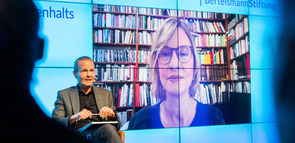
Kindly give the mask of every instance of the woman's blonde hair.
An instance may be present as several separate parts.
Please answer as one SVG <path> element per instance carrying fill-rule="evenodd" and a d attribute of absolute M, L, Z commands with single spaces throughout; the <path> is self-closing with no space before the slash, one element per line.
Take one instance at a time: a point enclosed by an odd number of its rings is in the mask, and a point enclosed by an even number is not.
<path fill-rule="evenodd" d="M 157 62 L 158 60 L 158 56 L 162 48 L 166 45 L 167 41 L 171 38 L 172 34 L 178 29 L 176 28 L 181 28 L 184 30 L 188 37 L 193 50 L 194 66 L 193 80 L 189 88 L 189 93 L 192 98 L 197 94 L 198 95 L 199 95 L 200 87 L 200 82 L 199 84 L 200 76 L 200 63 L 198 54 L 195 47 L 194 40 L 189 29 L 187 25 L 182 19 L 172 18 L 168 18 L 156 32 L 156 34 L 151 48 L 150 67 L 150 75 L 152 83 L 151 88 L 151 94 L 160 100 L 165 100 L 166 98 L 165 91 L 161 83 L 159 75 L 159 70 Z"/>

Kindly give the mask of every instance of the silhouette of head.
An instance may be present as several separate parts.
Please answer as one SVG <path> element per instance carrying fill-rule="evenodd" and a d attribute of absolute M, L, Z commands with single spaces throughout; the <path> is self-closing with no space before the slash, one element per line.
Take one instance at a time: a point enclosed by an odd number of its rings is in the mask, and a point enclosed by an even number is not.
<path fill-rule="evenodd" d="M 10 86 L 14 86 L 16 85 L 21 88 L 29 89 L 29 82 L 31 79 L 32 70 L 36 60 L 41 59 L 43 55 L 44 40 L 38 37 L 39 22 L 39 18 L 37 10 L 32 0 L 0 0 L 0 66 L 0 78 L 3 85 Z"/>

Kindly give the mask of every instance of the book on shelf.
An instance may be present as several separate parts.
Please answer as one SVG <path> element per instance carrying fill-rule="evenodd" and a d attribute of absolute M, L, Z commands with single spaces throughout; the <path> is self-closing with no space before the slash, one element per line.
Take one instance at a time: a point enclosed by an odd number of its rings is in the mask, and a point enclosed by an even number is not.
<path fill-rule="evenodd" d="M 229 91 L 230 83 L 227 83 L 221 82 L 220 85 L 214 84 L 213 83 L 207 84 L 200 84 L 200 95 L 196 95 L 195 98 L 200 102 L 204 104 L 209 104 L 224 103 L 228 101 L 228 96 L 227 98 L 226 94 L 222 94 Z"/>
<path fill-rule="evenodd" d="M 242 21 L 235 26 L 236 27 L 228 28 L 230 29 L 227 34 L 228 34 L 228 39 L 226 40 L 228 40 L 230 45 L 236 41 L 238 39 L 248 32 L 249 29 L 248 26 L 249 28 L 248 23 L 248 17 L 247 17 L 242 20 L 244 21 Z"/>
<path fill-rule="evenodd" d="M 139 57 L 138 55 L 138 63 L 144 63 L 148 64 L 149 62 L 150 51 L 144 50 L 139 50 L 138 53 Z"/>
<path fill-rule="evenodd" d="M 222 23 L 220 22 L 211 22 L 202 20 L 194 19 L 185 19 L 185 21 L 187 24 L 190 30 L 192 30 L 194 32 L 205 32 L 220 33 L 224 33 L 226 32 Z"/>
<path fill-rule="evenodd" d="M 201 66 L 201 70 L 200 68 L 201 74 L 201 81 L 214 81 L 223 80 L 227 80 L 228 74 L 228 70 L 227 65 L 222 65 L 224 66 Z"/>
<path fill-rule="evenodd" d="M 130 120 L 133 114 L 133 110 L 132 109 L 128 109 L 125 111 L 121 111 L 117 112 L 118 115 L 121 121 L 121 126 L 122 126 Z"/>
<path fill-rule="evenodd" d="M 93 53 L 94 55 L 94 62 L 109 62 L 114 63 L 118 62 L 135 63 L 136 61 L 136 50 L 131 50 L 130 47 L 127 47 L 127 48 L 119 50 L 117 49 L 94 49 Z"/>
<path fill-rule="evenodd" d="M 138 67 L 138 79 L 137 77 L 138 81 L 149 81 L 149 66 L 144 66 L 146 67 Z"/>
<path fill-rule="evenodd" d="M 113 100 L 113 102 L 114 106 L 119 107 L 133 106 L 133 93 L 134 95 L 133 88 L 133 83 L 129 84 L 123 83 L 125 84 L 114 84 L 110 85 L 104 84 L 96 84 L 94 85 L 103 88 L 112 92 Z"/>
<path fill-rule="evenodd" d="M 223 49 L 217 50 L 213 50 L 213 49 L 210 51 L 200 51 L 199 53 L 200 63 L 203 64 L 224 64 L 224 52 L 223 52 L 224 50 Z"/>
<path fill-rule="evenodd" d="M 167 13 L 165 9 L 155 8 L 140 8 L 142 7 L 138 8 L 138 13 L 140 14 L 155 15 L 167 15 Z"/>
<path fill-rule="evenodd" d="M 135 23 L 136 25 L 135 19 L 135 15 L 126 15 L 122 14 L 122 15 L 107 13 L 94 13 L 93 16 L 93 26 L 99 27 L 116 28 L 130 28 L 135 29 Z"/>
<path fill-rule="evenodd" d="M 245 15 L 233 14 L 228 14 L 229 21 L 228 25 L 228 29 L 232 29 L 237 22 L 241 19 L 245 17 Z"/>
<path fill-rule="evenodd" d="M 136 83 L 135 86 L 135 90 L 139 92 L 136 92 L 135 95 L 135 105 L 138 106 L 151 106 L 156 104 L 160 101 L 158 100 L 150 94 L 150 89 L 149 85 L 145 83 L 141 85 L 138 83 Z"/>
<path fill-rule="evenodd" d="M 243 56 L 241 60 L 233 60 L 230 66 L 231 70 L 231 79 L 233 80 L 246 79 L 250 79 L 250 67 L 249 63 L 250 63 L 249 59 L 249 55 L 247 54 L 244 56 Z"/>
<path fill-rule="evenodd" d="M 94 4 L 93 7 L 93 11 L 99 11 L 110 12 L 114 12 L 129 13 L 136 13 L 137 11 L 137 7 L 124 6 L 120 6 L 104 5 Z"/>
<path fill-rule="evenodd" d="M 95 67 L 96 77 L 96 81 L 133 81 L 134 79 L 134 70 L 135 66 L 133 65 L 119 65 L 115 64 L 115 65 L 108 64 L 104 65 L 100 65 L 96 64 Z"/>
<path fill-rule="evenodd" d="M 152 16 L 146 16 L 142 15 L 144 16 L 139 16 L 138 19 L 138 28 L 141 29 L 155 30 L 159 29 L 162 24 L 164 23 L 165 19 L 161 18 L 157 18 Z"/>
<path fill-rule="evenodd" d="M 195 34 L 194 32 L 193 36 L 194 35 L 195 46 L 200 47 L 225 47 L 226 45 L 226 41 L 225 34 L 222 35 L 218 34 Z"/>
<path fill-rule="evenodd" d="M 251 93 L 250 90 L 250 82 L 248 81 L 245 81 L 241 82 L 234 82 L 232 86 L 232 91 L 230 92 L 243 93 Z"/>
<path fill-rule="evenodd" d="M 240 40 L 234 44 L 234 45 L 230 47 L 230 58 L 232 59 L 241 55 L 245 53 L 249 52 L 249 39 L 247 35 L 245 38 L 246 39 Z"/>
<path fill-rule="evenodd" d="M 208 12 L 192 11 L 182 11 L 184 12 L 184 16 L 188 18 L 205 18 L 220 19 L 225 19 L 225 14 L 221 13 Z"/>
<path fill-rule="evenodd" d="M 101 29 L 99 30 L 93 30 L 93 39 L 94 43 L 116 43 L 131 44 L 135 44 L 136 42 L 136 33 L 135 31 L 127 30 L 128 31 L 122 30 L 117 30 L 105 29 Z"/>
<path fill-rule="evenodd" d="M 143 32 L 139 32 L 139 41 L 138 39 L 139 43 L 140 44 L 152 44 L 154 36 L 154 32 L 150 32 L 150 33 L 146 31 L 141 31 Z"/>
<path fill-rule="evenodd" d="M 208 104 L 225 103 L 230 102 L 231 98 L 231 93 L 250 93 L 250 82 L 248 81 L 244 81 L 242 82 L 232 82 L 234 83 L 228 82 L 222 82 L 219 84 L 212 84 L 214 83 L 206 84 L 201 84 L 200 87 L 200 95 L 195 94 L 195 99 L 204 104 Z"/>

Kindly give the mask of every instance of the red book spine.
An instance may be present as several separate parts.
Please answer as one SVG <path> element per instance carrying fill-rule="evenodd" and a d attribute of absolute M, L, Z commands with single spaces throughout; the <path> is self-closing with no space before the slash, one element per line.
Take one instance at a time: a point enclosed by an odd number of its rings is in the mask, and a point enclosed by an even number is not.
<path fill-rule="evenodd" d="M 132 66 L 130 64 L 129 67 L 129 80 L 133 79 L 131 77 L 131 72 L 132 68 L 131 70 Z"/>
<path fill-rule="evenodd" d="M 214 23 L 217 28 L 219 33 L 221 33 L 222 32 L 218 26 L 218 25 L 215 21 Z"/>
<path fill-rule="evenodd" d="M 116 26 L 118 29 L 119 25 L 119 16 L 116 16 Z"/>
<path fill-rule="evenodd" d="M 103 27 L 106 27 L 106 14 L 104 14 L 104 22 L 103 20 L 104 23 Z"/>
<path fill-rule="evenodd" d="M 246 62 L 247 74 L 249 80 L 250 78 L 250 67 L 249 54 L 246 54 Z"/>
<path fill-rule="evenodd" d="M 139 84 L 135 84 L 136 91 L 135 94 L 135 105 L 138 106 L 139 106 Z"/>
<path fill-rule="evenodd" d="M 214 64 L 214 56 L 212 51 L 210 51 L 210 54 L 211 64 Z"/>

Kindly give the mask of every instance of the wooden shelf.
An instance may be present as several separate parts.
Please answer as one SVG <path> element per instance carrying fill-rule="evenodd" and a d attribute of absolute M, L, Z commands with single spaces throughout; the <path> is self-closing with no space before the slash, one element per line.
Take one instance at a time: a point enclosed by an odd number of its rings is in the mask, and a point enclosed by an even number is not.
<path fill-rule="evenodd" d="M 243 18 L 249 17 L 247 15 L 243 15 L 243 17 L 234 24 L 231 28 L 232 29 L 227 30 L 229 31 L 234 28 L 241 22 L 245 19 Z"/>
<path fill-rule="evenodd" d="M 248 78 L 246 79 L 242 79 L 234 80 L 230 80 L 233 82 L 237 82 L 250 81 L 250 79 Z"/>
<path fill-rule="evenodd" d="M 150 81 L 135 81 L 135 83 L 153 83 Z"/>
<path fill-rule="evenodd" d="M 248 52 L 246 52 L 230 60 L 230 61 L 237 60 L 241 58 L 247 54 L 249 54 L 249 50 Z"/>
<path fill-rule="evenodd" d="M 151 47 L 153 45 L 149 44 L 138 44 L 138 46 L 142 46 Z"/>
<path fill-rule="evenodd" d="M 229 64 L 227 64 L 201 64 L 201 66 L 225 66 Z"/>
<path fill-rule="evenodd" d="M 204 81 L 200 81 L 200 83 L 213 83 L 226 82 L 230 82 L 232 80 L 206 80 Z"/>
<path fill-rule="evenodd" d="M 146 108 L 151 106 L 135 106 L 135 108 Z"/>
<path fill-rule="evenodd" d="M 249 35 L 249 32 L 245 32 L 247 33 L 244 33 L 241 37 L 237 39 L 232 43 L 228 46 L 231 47 L 238 42 L 243 39 L 248 35 Z"/>
<path fill-rule="evenodd" d="M 116 109 L 132 109 L 134 107 L 132 106 L 126 106 L 120 107 L 116 106 Z"/>

